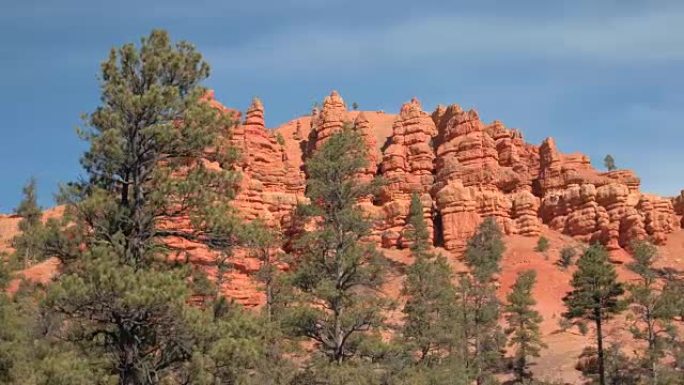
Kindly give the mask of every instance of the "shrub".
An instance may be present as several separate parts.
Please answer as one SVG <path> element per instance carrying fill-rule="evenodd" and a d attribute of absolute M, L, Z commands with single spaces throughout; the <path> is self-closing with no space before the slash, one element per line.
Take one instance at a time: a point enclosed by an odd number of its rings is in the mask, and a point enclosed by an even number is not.
<path fill-rule="evenodd" d="M 285 139 L 281 133 L 277 133 L 276 135 L 276 139 L 277 143 L 281 146 L 284 146 L 285 144 Z"/>
<path fill-rule="evenodd" d="M 576 251 L 574 247 L 570 246 L 565 246 L 560 252 L 560 258 L 558 262 L 558 264 L 561 268 L 565 269 L 572 265 L 573 264 L 573 260 L 576 255 Z"/>
<path fill-rule="evenodd" d="M 549 249 L 550 244 L 549 240 L 543 236 L 540 236 L 538 240 L 537 244 L 535 248 L 535 251 L 540 252 L 544 252 Z"/>

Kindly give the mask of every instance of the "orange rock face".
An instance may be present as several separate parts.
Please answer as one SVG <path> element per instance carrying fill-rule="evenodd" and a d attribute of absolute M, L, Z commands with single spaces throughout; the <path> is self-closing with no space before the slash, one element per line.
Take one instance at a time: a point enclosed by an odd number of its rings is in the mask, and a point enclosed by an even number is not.
<path fill-rule="evenodd" d="M 542 160 L 539 183 L 542 200 L 541 217 L 551 228 L 588 242 L 598 241 L 606 245 L 610 250 L 629 246 L 630 241 L 648 237 L 658 244 L 664 243 L 668 234 L 680 226 L 671 200 L 639 192 L 640 181 L 631 171 L 623 170 L 601 173 L 592 168 L 587 157 L 581 154 L 563 155 L 558 152 L 552 139 L 547 139 L 540 148 Z"/>
<path fill-rule="evenodd" d="M 432 146 L 433 139 L 436 135 L 436 127 L 430 116 L 422 110 L 420 102 L 415 98 L 402 106 L 399 115 L 393 123 L 389 144 L 383 153 L 383 159 L 380 165 L 380 172 L 387 182 L 380 193 L 379 204 L 383 209 L 377 226 L 384 247 L 406 247 L 407 243 L 404 236 L 404 232 L 412 193 L 419 194 L 423 203 L 425 219 L 429 227 L 433 228 L 433 204 L 430 194 L 430 190 L 434 182 L 434 162 L 435 156 Z"/>
<path fill-rule="evenodd" d="M 470 236 L 485 217 L 494 217 L 506 234 L 532 237 L 555 232 L 588 242 L 601 242 L 614 250 L 627 247 L 632 240 L 649 237 L 661 245 L 667 241 L 668 234 L 681 227 L 684 214 L 684 191 L 677 197 L 670 199 L 639 192 L 640 180 L 629 170 L 600 172 L 593 168 L 588 157 L 582 154 L 563 154 L 549 137 L 538 146 L 525 142 L 520 131 L 508 128 L 498 120 L 486 125 L 475 110 L 465 111 L 457 105 L 438 107 L 431 115 L 424 111 L 419 101 L 415 98 L 401 106 L 397 115 L 376 111 L 349 111 L 339 93 L 333 91 L 311 115 L 298 118 L 274 130 L 266 128 L 262 102 L 255 98 L 242 119 L 240 112 L 222 106 L 210 92 L 205 98 L 214 107 L 239 121 L 227 138 L 239 152 L 239 158 L 234 167 L 241 175 L 239 190 L 232 206 L 246 220 L 261 219 L 271 226 L 284 231 L 289 228 L 293 211 L 297 204 L 305 199 L 306 178 L 303 167 L 306 159 L 333 135 L 348 124 L 363 137 L 366 148 L 367 165 L 357 176 L 362 181 L 369 181 L 379 175 L 387 182 L 378 196 L 361 199 L 358 203 L 374 221 L 372 239 L 385 248 L 404 248 L 408 246 L 405 235 L 406 221 L 412 193 L 418 193 L 424 205 L 424 218 L 432 231 L 434 244 L 456 252 L 463 251 Z M 256 306 L 262 297 L 251 276 L 258 268 L 258 261 L 246 255 L 239 255 L 231 261 L 236 267 L 222 287 L 245 305 Z M 202 246 L 175 240 L 184 257 L 212 274 L 217 256 Z M 9 233 L 18 219 L 0 216 L 0 233 Z M 175 226 L 190 226 L 177 220 Z"/>
<path fill-rule="evenodd" d="M 313 113 L 312 132 L 314 136 L 312 139 L 313 149 L 317 149 L 321 147 L 330 136 L 341 130 L 345 123 L 349 122 L 346 105 L 341 96 L 334 90 L 330 95 L 324 98 L 322 105 L 322 110 L 319 112 L 316 108 Z"/>
<path fill-rule="evenodd" d="M 440 107 L 432 114 L 439 131 L 436 152 L 437 178 L 432 190 L 441 216 L 444 245 L 447 250 L 462 250 L 466 243 L 484 217 L 494 217 L 507 234 L 539 235 L 541 223 L 538 215 L 539 199 L 532 192 L 532 183 L 539 167 L 538 150 L 523 141 L 520 132 L 508 129 L 500 122 L 496 121 L 490 125 L 485 125 L 474 110 L 464 111 L 456 104 L 446 108 Z"/>
<path fill-rule="evenodd" d="M 271 183 L 270 188 L 298 196 L 303 193 L 304 182 L 298 169 L 307 157 L 346 124 L 350 124 L 362 134 L 368 148 L 368 165 L 358 176 L 365 181 L 381 175 L 387 182 L 378 197 L 360 202 L 374 220 L 374 238 L 385 248 L 402 248 L 407 246 L 404 236 L 410 196 L 417 192 L 423 201 L 426 222 L 433 231 L 435 244 L 456 251 L 463 250 L 467 241 L 484 217 L 494 217 L 506 233 L 537 237 L 545 226 L 587 242 L 600 241 L 612 249 L 625 247 L 634 239 L 649 237 L 662 244 L 669 233 L 680 226 L 678 215 L 684 214 L 684 198 L 669 199 L 643 194 L 639 191 L 640 180 L 629 169 L 601 173 L 594 169 L 585 154 L 561 154 L 551 137 L 538 146 L 525 142 L 520 131 L 507 128 L 499 120 L 485 125 L 474 110 L 465 111 L 457 105 L 439 107 L 431 114 L 426 113 L 416 98 L 402 105 L 398 115 L 367 111 L 363 112 L 348 111 L 340 94 L 333 91 L 309 117 L 299 118 L 276 129 L 285 139 L 283 150 L 290 162 L 281 162 L 275 154 L 279 152 L 263 127 L 263 107 L 251 106 L 245 124 L 245 141 L 264 141 L 262 163 L 255 160 L 243 170 L 246 180 L 256 179 L 261 183 L 245 184 L 244 195 L 253 207 L 249 209 L 281 213 L 275 217 L 286 218 L 287 204 L 278 209 L 263 201 L 264 182 L 269 174 L 276 181 L 283 180 L 275 170 L 283 170 L 297 181 L 291 186 L 281 183 Z M 260 215 L 253 212 L 249 217 Z"/>
<path fill-rule="evenodd" d="M 259 218 L 267 223 L 278 227 L 286 225 L 295 206 L 303 198 L 305 184 L 304 175 L 299 168 L 289 162 L 285 147 L 285 139 L 266 129 L 264 122 L 264 108 L 260 100 L 254 99 L 247 112 L 244 122 L 233 130 L 230 138 L 231 142 L 239 152 L 238 170 L 241 175 L 241 185 L 233 205 L 243 217 L 248 220 Z"/>

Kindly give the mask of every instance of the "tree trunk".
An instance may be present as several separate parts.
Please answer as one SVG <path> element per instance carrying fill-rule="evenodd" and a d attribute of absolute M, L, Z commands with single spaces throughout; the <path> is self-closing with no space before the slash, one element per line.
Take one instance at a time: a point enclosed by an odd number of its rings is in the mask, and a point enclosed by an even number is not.
<path fill-rule="evenodd" d="M 605 385 L 605 378 L 604 355 L 603 343 L 602 324 L 602 315 L 600 309 L 596 309 L 594 312 L 597 336 L 598 363 L 599 365 L 599 385 Z"/>
<path fill-rule="evenodd" d="M 650 365 L 650 373 L 651 381 L 652 385 L 657 385 L 657 371 L 656 364 L 657 366 L 656 345 L 656 339 L 654 322 L 652 313 L 650 308 L 646 308 L 646 312 L 648 332 L 648 357 Z"/>
<path fill-rule="evenodd" d="M 133 338 L 125 334 L 122 334 L 122 339 L 119 345 L 119 385 L 138 385 L 138 382 L 136 378 L 135 367 L 134 349 L 131 343 L 125 340 Z"/>
<path fill-rule="evenodd" d="M 266 272 L 267 275 L 265 284 L 266 286 L 266 305 L 267 319 L 269 323 L 272 322 L 273 293 L 272 283 L 273 279 L 271 267 L 270 250 L 266 249 L 264 252 L 264 260 Z"/>

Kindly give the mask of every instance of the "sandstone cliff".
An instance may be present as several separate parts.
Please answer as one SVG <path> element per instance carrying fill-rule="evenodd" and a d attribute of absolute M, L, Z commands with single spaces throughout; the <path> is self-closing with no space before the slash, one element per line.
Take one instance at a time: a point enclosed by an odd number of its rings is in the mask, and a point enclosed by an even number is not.
<path fill-rule="evenodd" d="M 374 111 L 349 111 L 342 97 L 334 90 L 311 115 L 293 120 L 273 130 L 265 129 L 264 108 L 257 99 L 248 110 L 244 121 L 232 134 L 233 142 L 244 154 L 239 167 L 243 175 L 242 188 L 235 205 L 247 219 L 261 217 L 281 227 L 297 202 L 303 198 L 305 187 L 304 160 L 332 135 L 347 124 L 360 132 L 368 148 L 368 165 L 359 177 L 367 181 L 377 174 L 387 181 L 378 197 L 360 202 L 374 220 L 374 239 L 386 248 L 402 248 L 407 246 L 403 235 L 411 194 L 418 193 L 424 202 L 425 216 L 432 230 L 435 244 L 449 250 L 460 251 L 483 218 L 494 217 L 508 235 L 538 236 L 545 227 L 587 242 L 600 241 L 612 249 L 626 247 L 631 240 L 648 237 L 661 244 L 667 240 L 667 234 L 680 227 L 680 217 L 684 212 L 683 198 L 669 199 L 639 192 L 640 180 L 629 170 L 601 172 L 593 168 L 588 157 L 582 154 L 562 154 L 551 137 L 538 146 L 525 142 L 520 131 L 507 128 L 499 120 L 486 125 L 475 110 L 465 111 L 457 105 L 439 107 L 431 114 L 424 111 L 416 98 L 402 105 L 397 115 Z"/>

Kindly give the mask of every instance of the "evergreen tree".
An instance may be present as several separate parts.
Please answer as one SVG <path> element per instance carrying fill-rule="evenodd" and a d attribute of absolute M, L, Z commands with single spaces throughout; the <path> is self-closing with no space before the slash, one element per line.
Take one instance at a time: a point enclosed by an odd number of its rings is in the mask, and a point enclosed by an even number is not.
<path fill-rule="evenodd" d="M 227 150 L 224 131 L 230 124 L 226 115 L 218 113 L 204 98 L 207 91 L 199 85 L 209 75 L 209 67 L 192 45 L 186 42 L 172 44 L 165 31 L 154 31 L 147 37 L 142 39 L 140 48 L 130 43 L 112 51 L 102 65 L 102 105 L 87 117 L 88 129 L 80 131 L 81 136 L 90 143 L 90 147 L 81 160 L 88 177 L 87 181 L 73 185 L 63 197 L 70 211 L 95 232 L 91 238 L 121 248 L 123 262 L 136 266 L 146 265 L 169 247 L 164 238 L 174 236 L 194 241 L 201 239 L 208 243 L 226 241 L 221 235 L 228 225 L 223 217 L 228 217 L 227 200 L 232 198 L 237 176 L 228 170 L 233 153 Z M 172 226 L 172 218 L 187 214 L 193 232 Z M 116 233 L 121 234 L 116 240 L 110 236 Z M 225 168 L 210 167 L 211 162 Z"/>
<path fill-rule="evenodd" d="M 604 159 L 604 165 L 608 171 L 612 171 L 616 169 L 617 169 L 614 158 L 609 154 L 607 154 Z"/>
<path fill-rule="evenodd" d="M 21 219 L 18 224 L 18 228 L 20 232 L 12 241 L 12 245 L 15 249 L 14 256 L 14 260 L 21 261 L 23 267 L 27 267 L 33 263 L 44 259 L 45 255 L 43 247 L 45 233 L 42 221 L 42 211 L 37 203 L 36 192 L 36 180 L 32 177 L 22 189 L 23 198 L 15 212 Z"/>
<path fill-rule="evenodd" d="M 241 236 L 243 243 L 254 257 L 258 258 L 261 264 L 255 278 L 262 284 L 265 295 L 265 303 L 263 308 L 265 325 L 262 344 L 267 358 L 258 364 L 258 376 L 260 384 L 284 384 L 288 380 L 293 369 L 283 352 L 293 347 L 285 343 L 282 321 L 284 309 L 291 298 L 291 286 L 276 264 L 286 259 L 286 255 L 279 251 L 282 241 L 278 233 L 259 219 L 255 219 L 246 225 Z"/>
<path fill-rule="evenodd" d="M 236 222 L 228 207 L 228 201 L 233 195 L 236 177 L 229 169 L 233 157 L 224 140 L 230 121 L 203 99 L 206 92 L 199 84 L 208 76 L 209 67 L 191 44 L 184 42 L 172 44 L 166 32 L 154 31 L 138 46 L 128 44 L 113 50 L 102 65 L 102 105 L 89 115 L 89 129 L 80 132 L 91 146 L 81 160 L 88 179 L 68 186 L 60 198 L 66 209 L 62 227 L 51 226 L 47 248 L 64 261 L 64 272 L 49 289 L 46 307 L 64 320 L 58 328 L 62 338 L 77 345 L 86 358 L 99 357 L 105 369 L 123 385 L 174 383 L 192 368 L 196 376 L 226 376 L 244 369 L 245 360 L 237 359 L 217 363 L 216 350 L 227 351 L 252 340 L 235 338 L 232 330 L 215 331 L 223 316 L 230 313 L 221 298 L 209 309 L 189 307 L 188 270 L 175 268 L 166 261 L 183 250 L 173 248 L 175 238 L 204 243 L 212 249 L 226 250 L 236 243 Z"/>
<path fill-rule="evenodd" d="M 432 364 L 433 358 L 440 358 L 451 348 L 456 346 L 455 340 L 458 336 L 455 329 L 454 317 L 456 312 L 454 300 L 455 289 L 452 283 L 452 276 L 451 269 L 446 259 L 442 255 L 437 256 L 427 251 L 429 243 L 429 235 L 423 214 L 423 207 L 418 195 L 414 193 L 412 197 L 407 223 L 409 223 L 411 248 L 415 261 L 407 270 L 402 294 L 408 298 L 403 310 L 404 316 L 404 324 L 402 330 L 402 339 L 411 353 L 418 353 L 419 361 Z"/>
<path fill-rule="evenodd" d="M 88 360 L 79 355 L 74 346 L 68 342 L 57 339 L 53 331 L 53 322 L 46 313 L 41 312 L 39 305 L 43 298 L 43 292 L 22 281 L 16 292 L 11 296 L 6 292 L 8 280 L 0 278 L 0 385 L 79 385 L 100 384 L 105 385 L 109 379 L 106 373 L 101 370 L 100 362 L 96 359 Z M 5 265 L 0 265 L 0 276 L 5 276 Z"/>
<path fill-rule="evenodd" d="M 414 192 L 412 195 L 406 222 L 407 224 L 407 228 L 405 235 L 410 244 L 410 248 L 413 254 L 421 254 L 426 252 L 430 246 L 430 236 L 428 227 L 424 219 L 423 205 L 421 200 L 419 194 Z"/>
<path fill-rule="evenodd" d="M 599 243 L 589 247 L 579 259 L 577 263 L 578 269 L 573 275 L 571 283 L 573 289 L 563 299 L 568 311 L 562 316 L 570 320 L 576 320 L 582 323 L 589 321 L 594 322 L 596 329 L 596 338 L 598 361 L 599 384 L 605 385 L 605 371 L 603 337 L 603 325 L 611 316 L 622 311 L 623 307 L 619 297 L 624 291 L 621 284 L 617 280 L 617 275 L 615 269 L 609 261 L 607 252 Z"/>
<path fill-rule="evenodd" d="M 505 317 L 508 327 L 505 333 L 510 337 L 508 345 L 516 348 L 515 355 L 515 369 L 518 381 L 522 383 L 527 373 L 528 357 L 539 357 L 540 350 L 546 346 L 542 341 L 539 326 L 542 321 L 542 316 L 533 308 L 536 304 L 532 294 L 532 290 L 536 282 L 536 273 L 533 269 L 519 273 L 512 290 L 507 296 L 507 304 L 505 310 Z"/>
<path fill-rule="evenodd" d="M 605 378 L 607 383 L 613 385 L 640 385 L 644 383 L 639 381 L 639 376 L 636 370 L 633 360 L 626 356 L 623 352 L 622 346 L 618 343 L 612 342 L 605 349 L 604 357 L 605 363 Z M 595 347 L 585 347 L 580 355 L 576 367 L 585 377 L 595 379 L 599 372 L 599 363 L 597 351 Z M 596 381 L 589 381 L 588 384 L 592 384 Z"/>
<path fill-rule="evenodd" d="M 262 264 L 256 277 L 263 285 L 266 296 L 265 311 L 268 320 L 272 320 L 277 295 L 276 291 L 277 279 L 277 268 L 274 263 L 274 257 L 278 250 L 280 241 L 276 232 L 268 228 L 261 220 L 257 219 L 246 225 L 242 236 L 243 242 L 251 251 L 252 255 L 256 256 Z"/>
<path fill-rule="evenodd" d="M 483 284 L 488 283 L 493 279 L 494 275 L 500 273 L 500 262 L 502 258 L 505 247 L 502 239 L 503 235 L 500 228 L 493 218 L 488 217 L 481 223 L 476 232 L 468 241 L 465 256 L 465 260 L 473 275 L 478 282 Z"/>
<path fill-rule="evenodd" d="M 242 310 L 238 305 L 224 304 L 221 311 L 186 309 L 186 318 L 192 326 L 190 335 L 193 336 L 191 357 L 187 361 L 183 361 L 176 370 L 168 371 L 162 379 L 164 384 L 182 385 L 186 384 L 201 385 L 230 384 L 285 384 L 279 381 L 281 376 L 269 370 L 273 368 L 268 350 L 270 346 L 263 341 L 270 335 L 270 324 L 261 316 Z M 266 379 L 266 376 L 274 376 Z"/>
<path fill-rule="evenodd" d="M 378 292 L 383 278 L 381 257 L 373 245 L 363 240 L 369 234 L 370 223 L 357 203 L 360 199 L 374 193 L 377 187 L 375 183 L 366 184 L 359 181 L 357 176 L 366 164 L 364 139 L 347 126 L 341 131 L 332 135 L 306 163 L 306 170 L 309 176 L 306 193 L 311 203 L 298 209 L 298 215 L 309 216 L 317 226 L 315 230 L 304 233 L 297 241 L 298 262 L 294 266 L 293 282 L 302 295 L 292 307 L 288 323 L 296 334 L 312 339 L 328 360 L 339 364 L 358 355 L 358 347 L 365 333 L 383 324 L 381 313 L 383 300 L 379 298 Z"/>
<path fill-rule="evenodd" d="M 667 346 L 677 335 L 677 331 L 672 322 L 676 316 L 677 306 L 676 299 L 665 291 L 658 281 L 658 272 L 654 267 L 654 263 L 657 258 L 657 247 L 645 241 L 637 241 L 631 245 L 634 261 L 633 263 L 628 264 L 628 268 L 639 276 L 639 280 L 626 286 L 629 294 L 627 299 L 633 318 L 633 323 L 630 329 L 635 338 L 646 342 L 646 351 L 643 357 L 644 364 L 648 372 L 649 382 L 654 385 L 659 383 L 659 362 L 667 351 Z"/>
<path fill-rule="evenodd" d="M 460 322 L 463 327 L 463 338 L 467 343 L 463 344 L 467 367 L 471 370 L 478 385 L 495 383 L 494 373 L 500 365 L 505 337 L 498 323 L 500 311 L 500 304 L 496 296 L 496 289 L 494 283 L 494 277 L 500 270 L 500 263 L 505 249 L 500 228 L 492 218 L 486 218 L 480 225 L 474 235 L 469 239 L 465 255 L 466 263 L 470 270 L 471 275 L 461 277 L 457 291 L 457 301 L 459 305 L 459 316 Z"/>
<path fill-rule="evenodd" d="M 666 366 L 661 366 L 658 375 L 658 382 L 664 384 L 677 384 L 678 379 L 680 381 L 684 372 L 684 337 L 680 331 L 684 320 L 684 280 L 679 272 L 671 272 L 666 275 L 665 283 L 661 295 L 662 297 L 661 302 L 671 311 L 672 323 L 678 329 L 673 329 L 674 333 L 668 333 L 670 338 L 665 345 L 668 356 L 664 361 L 672 363 Z"/>

